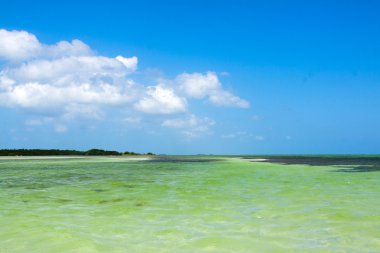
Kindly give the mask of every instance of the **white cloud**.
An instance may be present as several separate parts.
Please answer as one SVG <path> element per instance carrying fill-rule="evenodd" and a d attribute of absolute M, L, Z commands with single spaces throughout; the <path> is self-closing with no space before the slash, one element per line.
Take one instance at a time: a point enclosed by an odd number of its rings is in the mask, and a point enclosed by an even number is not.
<path fill-rule="evenodd" d="M 183 112 L 187 111 L 187 104 L 186 99 L 175 94 L 173 89 L 159 85 L 156 86 L 148 87 L 146 94 L 142 99 L 135 104 L 135 108 L 140 111 L 147 113 L 156 114 L 169 114 Z"/>
<path fill-rule="evenodd" d="M 187 117 L 183 118 L 170 119 L 163 121 L 162 126 L 163 126 L 180 130 L 180 132 L 189 138 L 197 137 L 205 133 L 209 133 L 210 127 L 214 125 L 215 123 L 216 122 L 211 119 L 206 117 L 202 118 L 200 118 L 192 114 Z"/>
<path fill-rule="evenodd" d="M 129 101 L 131 99 L 127 94 L 123 94 L 120 87 L 116 87 L 109 84 L 103 84 L 95 86 L 88 83 L 78 84 L 70 84 L 66 86 L 58 86 L 47 84 L 43 84 L 35 82 L 17 85 L 0 93 L 0 105 L 11 107 L 18 107 L 31 109 L 35 109 L 38 111 L 56 111 L 60 112 L 65 111 L 77 104 L 86 104 L 90 105 L 97 104 L 111 105 L 118 104 Z"/>
<path fill-rule="evenodd" d="M 137 57 L 126 58 L 121 56 L 117 56 L 115 59 L 119 61 L 128 69 L 130 69 L 134 71 L 137 69 L 138 59 Z"/>
<path fill-rule="evenodd" d="M 20 65 L 21 66 L 6 69 L 1 72 L 1 76 L 4 76 L 19 83 L 36 81 L 44 83 L 48 83 L 55 86 L 88 82 L 98 83 L 105 82 L 112 83 L 121 79 L 133 71 L 134 67 L 128 68 L 121 62 L 113 58 L 98 56 L 71 56 L 50 60 L 42 59 L 29 61 Z"/>
<path fill-rule="evenodd" d="M 231 93 L 227 91 L 222 90 L 218 90 L 218 91 L 213 92 L 209 97 L 210 102 L 218 106 L 227 106 L 243 108 L 249 108 L 250 106 L 249 102 L 236 96 Z"/>
<path fill-rule="evenodd" d="M 15 83 L 15 81 L 11 79 L 6 76 L 2 76 L 2 72 L 0 72 L 0 91 L 3 90 L 7 90 L 11 88 Z"/>
<path fill-rule="evenodd" d="M 137 69 L 137 57 L 126 58 L 121 56 L 114 58 L 94 55 L 90 47 L 77 39 L 71 42 L 61 41 L 53 45 L 42 45 L 34 35 L 24 31 L 12 31 L 0 30 L 0 58 L 10 61 L 0 72 L 0 106 L 20 108 L 42 112 L 55 113 L 66 118 L 73 118 L 81 116 L 99 119 L 103 117 L 99 107 L 120 105 L 125 106 L 135 100 L 140 89 L 128 76 Z"/>
<path fill-rule="evenodd" d="M 23 61 L 34 58 L 55 58 L 67 56 L 75 56 L 92 55 L 93 53 L 89 46 L 79 40 L 72 40 L 71 42 L 65 41 L 61 41 L 53 45 L 47 45 L 41 44 L 38 40 L 35 35 L 25 31 L 19 31 L 15 30 L 11 31 L 8 31 L 4 29 L 0 29 L 0 58 L 12 61 Z"/>
<path fill-rule="evenodd" d="M 249 102 L 234 95 L 230 92 L 223 89 L 221 84 L 217 76 L 214 72 L 209 71 L 205 74 L 197 73 L 187 74 L 189 73 L 184 73 L 176 77 L 176 81 L 178 84 L 180 89 L 188 96 L 193 98 L 200 99 L 207 97 L 209 101 L 213 104 L 217 106 L 224 106 L 244 108 L 249 108 L 250 106 Z"/>
<path fill-rule="evenodd" d="M 75 39 L 70 42 L 66 41 L 61 41 L 57 43 L 54 45 L 42 45 L 40 46 L 44 49 L 39 52 L 44 53 L 39 57 L 46 57 L 55 58 L 69 56 L 87 56 L 92 55 L 94 54 L 89 46 L 79 40 Z"/>
<path fill-rule="evenodd" d="M 7 60 L 15 61 L 21 60 L 37 55 L 42 50 L 41 45 L 35 36 L 25 31 L 8 31 L 0 28 L 0 58 L 3 58 Z"/>
<path fill-rule="evenodd" d="M 183 73 L 177 77 L 177 81 L 180 85 L 180 89 L 181 89 L 189 96 L 195 98 L 203 98 L 211 93 L 216 90 L 220 90 L 221 86 L 217 77 L 215 73 L 211 72 L 207 72 L 205 75 L 198 73 L 191 73 L 193 74 Z"/>
<path fill-rule="evenodd" d="M 51 124 L 59 134 L 68 130 L 66 125 L 69 121 L 82 118 L 101 120 L 106 118 L 106 112 L 113 110 L 125 111 L 123 117 L 125 122 L 132 124 L 138 124 L 145 115 L 158 114 L 163 126 L 177 129 L 191 138 L 207 132 L 215 122 L 208 118 L 198 118 L 187 110 L 191 99 L 205 99 L 215 106 L 227 106 L 245 108 L 249 107 L 249 102 L 231 93 L 223 88 L 216 73 L 210 71 L 204 74 L 200 73 L 184 73 L 179 75 L 173 80 L 165 80 L 160 73 L 153 84 L 145 85 L 135 81 L 138 62 L 138 57 L 124 57 L 120 55 L 109 57 L 99 55 L 86 44 L 80 40 L 62 41 L 52 44 L 42 44 L 35 35 L 26 31 L 11 31 L 0 29 L 0 106 L 25 110 L 30 113 L 31 119 L 25 120 L 25 125 L 32 126 Z M 189 115 L 183 118 L 167 119 L 170 114 L 182 114 Z M 125 118 L 125 115 L 134 115 L 134 118 Z"/>

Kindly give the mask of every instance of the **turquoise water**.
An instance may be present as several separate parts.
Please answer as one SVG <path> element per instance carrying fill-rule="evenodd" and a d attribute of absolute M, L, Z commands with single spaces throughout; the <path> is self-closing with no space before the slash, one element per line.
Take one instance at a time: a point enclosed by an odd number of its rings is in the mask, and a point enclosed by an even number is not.
<path fill-rule="evenodd" d="M 145 252 L 380 252 L 380 172 L 347 173 L 339 171 L 339 167 L 276 164 L 252 162 L 235 158 L 219 158 L 215 160 L 173 161 L 144 161 L 105 157 L 101 158 L 66 159 L 0 159 L 0 252 Z"/>

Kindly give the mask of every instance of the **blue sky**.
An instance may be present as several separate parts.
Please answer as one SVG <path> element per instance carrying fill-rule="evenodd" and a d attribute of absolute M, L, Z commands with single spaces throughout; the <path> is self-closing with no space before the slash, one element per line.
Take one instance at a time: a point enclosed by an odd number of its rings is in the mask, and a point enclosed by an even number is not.
<path fill-rule="evenodd" d="M 214 1 L 94 1 L 66 1 L 59 5 L 45 1 L 4 1 L 0 10 L 0 115 L 0 148 L 47 148 L 78 149 L 101 148 L 114 150 L 179 154 L 213 153 L 218 154 L 307 153 L 379 153 L 380 143 L 380 5 L 377 1 Z"/>

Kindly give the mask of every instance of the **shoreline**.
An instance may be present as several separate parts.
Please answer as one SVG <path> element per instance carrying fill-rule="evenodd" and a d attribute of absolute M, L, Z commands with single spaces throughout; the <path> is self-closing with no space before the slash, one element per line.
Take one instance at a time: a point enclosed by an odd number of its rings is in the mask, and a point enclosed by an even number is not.
<path fill-rule="evenodd" d="M 142 155 L 136 156 L 68 156 L 62 155 L 60 156 L 0 156 L 0 160 L 55 160 L 60 159 L 58 160 L 73 159 L 77 159 L 96 158 L 118 158 L 126 160 L 147 160 L 151 159 L 151 157 Z"/>

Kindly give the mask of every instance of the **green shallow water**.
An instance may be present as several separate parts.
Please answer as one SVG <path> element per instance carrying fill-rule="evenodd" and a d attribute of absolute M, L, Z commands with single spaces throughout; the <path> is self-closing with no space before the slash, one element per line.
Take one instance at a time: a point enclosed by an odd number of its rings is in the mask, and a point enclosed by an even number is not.
<path fill-rule="evenodd" d="M 176 161 L 135 161 L 122 158 L 85 158 L 81 159 L 36 159 L 30 160 L 0 159 L 0 253 L 35 252 L 228 252 L 380 252 L 380 172 L 346 173 L 337 171 L 337 167 L 274 164 L 253 162 L 231 158 L 220 158 L 214 161 L 198 162 Z"/>

